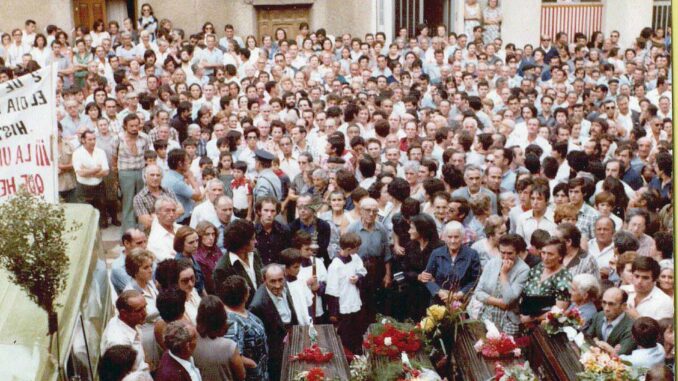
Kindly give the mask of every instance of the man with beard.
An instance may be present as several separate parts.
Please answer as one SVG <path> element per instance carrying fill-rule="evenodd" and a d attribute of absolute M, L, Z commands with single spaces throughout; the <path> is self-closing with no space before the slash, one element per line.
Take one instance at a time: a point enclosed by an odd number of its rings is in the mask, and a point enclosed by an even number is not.
<path fill-rule="evenodd" d="M 152 149 L 152 143 L 146 134 L 139 132 L 141 125 L 140 118 L 135 114 L 129 114 L 123 120 L 124 133 L 122 135 L 118 145 L 114 150 L 114 154 L 113 163 L 117 163 L 120 186 L 122 192 L 123 204 L 122 208 L 123 218 L 122 230 L 124 231 L 135 226 L 135 221 L 133 207 L 133 199 L 136 194 L 141 191 L 144 186 L 142 175 L 142 171 L 145 165 L 144 156 L 144 151 Z"/>

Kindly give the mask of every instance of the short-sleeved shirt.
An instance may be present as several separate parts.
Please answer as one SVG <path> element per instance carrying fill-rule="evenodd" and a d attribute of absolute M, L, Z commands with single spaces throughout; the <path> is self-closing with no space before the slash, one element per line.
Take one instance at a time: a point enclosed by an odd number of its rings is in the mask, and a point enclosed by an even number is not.
<path fill-rule="evenodd" d="M 184 180 L 184 176 L 174 170 L 170 170 L 164 177 L 162 181 L 162 187 L 172 191 L 184 208 L 184 213 L 178 220 L 180 221 L 188 217 L 190 217 L 195 204 L 192 198 L 194 191 Z"/>
<path fill-rule="evenodd" d="M 78 175 L 78 171 L 84 168 L 95 168 L 98 166 L 103 170 L 109 170 L 108 161 L 106 157 L 106 153 L 101 149 L 95 147 L 91 154 L 82 146 L 74 151 L 72 159 L 73 167 L 76 172 L 76 176 L 77 182 L 84 185 L 93 186 L 99 185 L 103 180 L 102 178 L 93 176 L 85 177 Z"/>
<path fill-rule="evenodd" d="M 125 133 L 121 133 L 116 149 L 118 162 L 118 171 L 129 170 L 141 170 L 145 167 L 144 154 L 145 150 L 152 150 L 152 143 L 146 134 L 139 132 L 136 142 L 137 150 L 136 155 L 131 152 L 125 140 Z"/>
<path fill-rule="evenodd" d="M 389 234 L 382 224 L 380 222 L 376 222 L 371 232 L 364 228 L 362 222 L 358 220 L 353 223 L 348 227 L 347 232 L 352 233 L 357 233 L 361 238 L 362 242 L 358 252 L 361 258 L 364 259 L 372 257 L 379 258 L 383 258 L 384 262 L 389 262 L 391 259 L 391 253 L 389 245 Z"/>
<path fill-rule="evenodd" d="M 133 201 L 133 209 L 136 217 L 144 215 L 150 215 L 154 213 L 155 203 L 158 197 L 154 196 L 147 187 L 144 187 L 138 194 L 134 196 Z M 179 201 L 173 191 L 163 187 L 160 187 L 160 197 L 166 196 L 174 200 Z"/>
<path fill-rule="evenodd" d="M 540 280 L 542 274 L 544 270 L 544 264 L 541 262 L 532 268 L 529 273 L 527 282 L 524 289 L 525 294 L 529 296 L 554 296 L 556 300 L 569 301 L 570 299 L 569 286 L 572 279 L 571 273 L 565 267 L 542 282 Z"/>

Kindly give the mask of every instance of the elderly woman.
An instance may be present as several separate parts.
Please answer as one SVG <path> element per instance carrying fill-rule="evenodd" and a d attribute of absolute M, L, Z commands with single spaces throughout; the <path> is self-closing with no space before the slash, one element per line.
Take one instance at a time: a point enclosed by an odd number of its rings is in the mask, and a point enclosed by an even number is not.
<path fill-rule="evenodd" d="M 419 281 L 425 284 L 432 296 L 438 301 L 446 302 L 451 298 L 455 300 L 461 300 L 465 298 L 479 277 L 481 269 L 478 253 L 474 250 L 467 246 L 462 246 L 464 228 L 462 224 L 456 221 L 451 221 L 443 228 L 442 237 L 446 245 L 435 249 L 431 254 L 425 270 L 418 277 Z"/>
<path fill-rule="evenodd" d="M 207 221 L 201 221 L 196 227 L 196 231 L 199 237 L 199 243 L 198 248 L 193 257 L 200 267 L 201 271 L 204 276 L 205 289 L 208 294 L 214 294 L 215 290 L 214 282 L 212 278 L 212 275 L 218 261 L 223 255 L 221 251 L 216 244 L 217 236 L 218 233 L 216 227 L 211 223 Z"/>
<path fill-rule="evenodd" d="M 230 339 L 223 337 L 228 330 L 227 314 L 224 305 L 218 297 L 210 295 L 202 300 L 198 310 L 196 329 L 199 335 L 196 348 L 193 355 L 196 366 L 205 380 L 226 381 L 236 380 L 241 381 L 245 379 L 245 368 L 236 343 Z"/>
<path fill-rule="evenodd" d="M 200 239 L 197 232 L 194 229 L 187 226 L 182 226 L 177 231 L 174 238 L 173 249 L 177 253 L 175 259 L 179 260 L 183 258 L 184 259 L 190 260 L 193 266 L 195 275 L 195 287 L 199 295 L 205 295 L 204 289 L 205 285 L 204 276 L 201 268 L 194 256 L 198 248 Z"/>
<path fill-rule="evenodd" d="M 528 265 L 520 258 L 519 254 L 522 247 L 522 238 L 514 234 L 500 236 L 498 240 L 499 257 L 493 257 L 483 266 L 483 270 L 475 292 L 475 297 L 482 305 L 479 319 L 492 321 L 500 331 L 512 335 L 518 333 L 520 321 L 518 310 L 518 302 L 523 289 L 526 283 L 530 269 Z"/>
<path fill-rule="evenodd" d="M 404 278 L 403 282 L 404 288 L 403 292 L 404 312 L 405 317 L 415 320 L 421 319 L 425 314 L 426 309 L 429 305 L 430 295 L 426 288 L 422 283 L 417 281 L 418 275 L 425 270 L 432 252 L 437 249 L 445 245 L 439 238 L 435 222 L 432 217 L 426 214 L 419 214 L 410 218 L 410 227 L 409 232 L 410 240 L 406 247 L 405 254 L 398 262 L 399 272 L 402 272 Z"/>
<path fill-rule="evenodd" d="M 494 258 L 499 258 L 500 254 L 498 246 L 499 238 L 507 233 L 507 228 L 503 218 L 496 215 L 491 215 L 486 219 L 483 231 L 486 237 L 472 244 L 471 248 L 478 252 L 481 264 L 482 267 L 489 261 Z"/>
<path fill-rule="evenodd" d="M 658 280 L 657 281 L 657 286 L 665 293 L 672 298 L 674 295 L 674 266 L 672 260 L 662 260 L 660 263 L 660 268 L 661 268 Z"/>
<path fill-rule="evenodd" d="M 554 304 L 564 310 L 568 307 L 570 298 L 569 290 L 569 286 L 572 276 L 563 264 L 563 260 L 567 253 L 565 243 L 561 238 L 554 237 L 549 239 L 541 250 L 541 255 L 542 261 L 531 269 L 528 278 L 524 291 L 524 295 L 521 307 L 521 313 L 529 313 L 529 315 L 521 314 L 521 322 L 524 324 L 529 324 L 544 318 L 548 309 Z"/>
<path fill-rule="evenodd" d="M 581 330 L 587 330 L 597 311 L 595 303 L 600 295 L 601 287 L 596 277 L 590 274 L 582 273 L 573 277 L 570 287 L 571 300 L 571 304 L 568 309 L 569 310 L 576 308 L 580 313 L 585 322 Z"/>
<path fill-rule="evenodd" d="M 217 290 L 218 295 L 225 305 L 230 325 L 225 337 L 236 342 L 241 354 L 246 371 L 246 381 L 268 381 L 267 361 L 268 353 L 267 340 L 264 326 L 261 320 L 245 308 L 249 296 L 250 290 L 244 278 L 237 275 L 231 275 L 221 282 Z"/>
<path fill-rule="evenodd" d="M 330 205 L 330 210 L 318 214 L 318 218 L 327 221 L 340 235 L 345 233 L 348 227 L 354 220 L 349 213 L 345 211 L 346 198 L 343 192 L 336 190 L 331 192 L 329 197 Z"/>
<path fill-rule="evenodd" d="M 142 343 L 145 353 L 147 353 L 146 359 L 154 369 L 158 365 L 159 357 L 157 353 L 154 349 L 155 345 L 152 334 L 155 320 L 159 318 L 159 313 L 156 307 L 156 300 L 158 296 L 158 290 L 153 281 L 153 266 L 154 256 L 150 251 L 140 248 L 135 248 L 125 256 L 125 269 L 132 279 L 127 285 L 124 290 L 136 290 L 142 293 L 147 302 L 146 307 L 146 322 L 141 326 L 142 336 Z"/>
<path fill-rule="evenodd" d="M 422 184 L 419 180 L 419 176 L 420 162 L 413 160 L 408 160 L 403 166 L 403 172 L 405 176 L 405 179 L 408 183 L 410 187 L 410 197 L 414 198 L 422 202 L 424 201 L 424 194 L 425 192 Z"/>

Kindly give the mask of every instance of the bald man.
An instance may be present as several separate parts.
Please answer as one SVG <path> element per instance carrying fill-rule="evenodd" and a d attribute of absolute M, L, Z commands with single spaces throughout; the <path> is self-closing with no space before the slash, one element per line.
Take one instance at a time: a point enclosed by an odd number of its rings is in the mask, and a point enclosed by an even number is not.
<path fill-rule="evenodd" d="M 631 353 L 635 346 L 631 333 L 633 321 L 625 312 L 628 295 L 625 291 L 615 287 L 606 290 L 602 298 L 602 303 L 603 310 L 597 313 L 592 320 L 586 334 L 592 337 L 596 345 L 610 354 L 615 354 L 619 355 Z"/>

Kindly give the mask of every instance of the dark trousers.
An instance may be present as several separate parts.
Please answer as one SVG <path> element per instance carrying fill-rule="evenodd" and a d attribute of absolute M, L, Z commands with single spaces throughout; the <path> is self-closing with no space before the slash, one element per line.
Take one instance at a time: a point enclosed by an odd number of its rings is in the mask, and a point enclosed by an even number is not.
<path fill-rule="evenodd" d="M 93 186 L 77 183 L 76 189 L 78 200 L 82 202 L 90 204 L 98 210 L 100 214 L 100 224 L 106 221 L 105 200 L 106 196 L 104 184 L 102 181 L 100 184 Z"/>
<path fill-rule="evenodd" d="M 357 312 L 348 314 L 340 314 L 338 319 L 337 332 L 341 339 L 343 346 L 349 349 L 354 354 L 362 354 L 362 347 L 363 335 L 366 329 L 363 317 L 363 310 Z"/>

